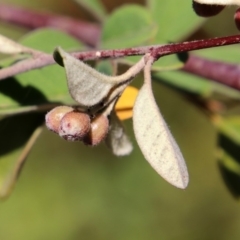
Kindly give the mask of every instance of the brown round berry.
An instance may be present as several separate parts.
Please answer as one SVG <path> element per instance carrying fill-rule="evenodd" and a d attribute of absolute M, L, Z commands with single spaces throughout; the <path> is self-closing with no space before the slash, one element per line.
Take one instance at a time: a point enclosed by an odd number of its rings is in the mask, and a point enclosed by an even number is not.
<path fill-rule="evenodd" d="M 203 4 L 193 1 L 193 3 L 192 5 L 195 12 L 198 16 L 205 17 L 211 17 L 216 15 L 222 11 L 225 7 L 225 5 L 217 5 Z"/>
<path fill-rule="evenodd" d="M 86 145 L 95 146 L 97 145 L 104 140 L 108 133 L 109 127 L 109 121 L 107 117 L 103 115 L 100 115 L 98 116 L 92 120 L 91 124 L 91 128 L 89 132 L 85 137 L 83 140 L 83 141 Z"/>
<path fill-rule="evenodd" d="M 90 118 L 88 114 L 74 111 L 73 111 L 66 114 L 65 114 L 60 123 L 60 127 L 58 132 L 60 136 L 69 141 L 78 141 L 83 139 L 90 130 Z"/>
<path fill-rule="evenodd" d="M 60 106 L 53 108 L 51 111 L 46 114 L 45 119 L 46 125 L 48 129 L 56 133 L 58 133 L 59 125 L 60 127 L 60 122 L 64 115 L 69 112 L 73 111 L 73 108 L 68 106 Z"/>

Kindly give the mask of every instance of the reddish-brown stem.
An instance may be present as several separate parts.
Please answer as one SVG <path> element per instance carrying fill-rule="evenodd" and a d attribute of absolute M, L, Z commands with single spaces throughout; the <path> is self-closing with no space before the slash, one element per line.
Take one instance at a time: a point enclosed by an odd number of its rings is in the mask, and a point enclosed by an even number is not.
<path fill-rule="evenodd" d="M 99 25 L 86 22 L 74 19 L 69 17 L 59 16 L 52 14 L 43 13 L 4 4 L 0 4 L 0 19 L 20 25 L 33 29 L 46 26 L 55 27 L 59 29 L 63 30 L 73 35 L 88 44 L 94 46 L 97 44 L 100 35 L 101 29 Z M 183 43 L 175 44 L 168 44 L 163 47 L 158 45 L 161 49 L 155 48 L 155 57 L 158 58 L 161 56 L 177 53 L 212 47 L 226 45 L 230 44 L 239 43 L 240 34 L 235 36 L 209 39 L 207 40 L 200 40 Z M 110 56 L 107 52 L 106 57 L 112 57 L 112 55 L 121 56 L 127 52 L 127 56 L 132 55 L 136 55 L 135 49 L 129 49 L 124 53 L 120 49 L 121 53 L 117 50 L 113 51 Z"/>
<path fill-rule="evenodd" d="M 88 45 L 95 46 L 99 39 L 101 28 L 96 24 L 90 23 L 82 21 L 68 17 L 60 16 L 53 14 L 46 13 L 42 13 L 14 6 L 4 4 L 0 4 L 0 19 L 5 21 L 29 28 L 30 29 L 34 29 L 42 27 L 51 27 L 65 31 L 79 39 Z"/>
<path fill-rule="evenodd" d="M 161 45 L 149 46 L 132 48 L 113 50 L 106 50 L 92 51 L 73 53 L 73 56 L 84 61 L 101 59 L 110 58 L 119 58 L 129 56 L 140 55 L 144 55 L 147 53 L 151 53 L 156 59 L 161 57 L 161 56 L 173 54 L 181 52 L 213 47 L 235 44 L 240 42 L 240 35 L 226 37 L 203 40 L 201 40 L 181 43 Z M 42 53 L 37 57 L 21 61 L 16 64 L 6 68 L 0 70 L 0 79 L 2 79 L 24 72 L 34 69 L 43 67 L 55 63 L 51 55 L 46 54 Z"/>
<path fill-rule="evenodd" d="M 153 57 L 157 60 L 157 59 L 166 55 L 174 54 L 179 53 L 209 48 L 230 45 L 240 43 L 240 35 L 233 35 L 235 36 L 222 37 L 200 40 L 178 43 L 162 45 L 157 45 L 140 47 L 123 49 L 106 50 L 89 52 L 84 52 L 86 53 L 80 52 L 73 55 L 80 60 L 92 60 L 98 58 L 102 59 L 105 58 L 117 58 L 129 56 L 143 55 L 147 53 L 151 53 Z"/>
<path fill-rule="evenodd" d="M 52 56 L 53 55 L 41 53 L 43 54 L 39 54 L 38 57 L 33 58 L 29 58 L 25 60 L 20 61 L 15 64 L 8 67 L 4 68 L 0 70 L 0 80 L 4 80 L 8 78 L 9 77 L 14 76 L 18 74 L 26 72 L 34 69 L 41 68 L 48 65 L 54 64 L 55 62 Z"/>
<path fill-rule="evenodd" d="M 235 44 L 240 43 L 240 35 L 232 35 L 234 36 L 220 37 L 219 37 L 208 39 L 199 40 L 186 42 L 181 43 L 169 44 L 162 46 L 160 46 L 155 49 L 154 48 L 153 54 L 156 59 L 165 55 L 184 52 L 209 48 L 223 46 Z"/>
<path fill-rule="evenodd" d="M 94 46 L 97 44 L 101 30 L 99 25 L 89 23 L 66 17 L 43 13 L 4 4 L 0 4 L 0 19 L 33 29 L 46 26 L 51 26 L 65 31 L 80 39 L 89 45 Z M 240 35 L 235 35 L 235 36 L 216 38 L 204 40 L 200 40 L 182 43 L 171 44 L 151 46 L 113 50 L 95 51 L 72 53 L 75 57 L 84 61 L 107 58 L 117 58 L 138 55 L 143 55 L 150 52 L 154 56 L 156 60 L 160 57 L 167 55 L 201 49 L 240 43 Z M 190 56 L 183 70 L 199 76 L 202 76 L 222 83 L 236 89 L 240 89 L 239 69 L 237 65 L 230 64 L 212 61 L 198 57 Z M 4 79 L 11 76 L 37 68 L 43 67 L 55 63 L 51 55 L 41 54 L 37 57 L 32 59 L 28 59 L 20 62 L 7 68 L 0 70 L 0 79 Z"/>
<path fill-rule="evenodd" d="M 191 55 L 190 56 L 188 60 L 183 69 L 185 71 L 214 81 L 222 83 L 229 86 L 230 87 L 240 90 L 240 69 L 239 65 L 220 62 L 218 61 L 214 61 L 195 56 Z"/>

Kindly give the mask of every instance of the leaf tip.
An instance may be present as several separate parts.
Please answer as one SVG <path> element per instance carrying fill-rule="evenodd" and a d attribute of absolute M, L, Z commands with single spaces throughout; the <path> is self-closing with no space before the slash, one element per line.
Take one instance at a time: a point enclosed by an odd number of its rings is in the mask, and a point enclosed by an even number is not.
<path fill-rule="evenodd" d="M 63 56 L 62 57 L 63 51 L 61 47 L 57 47 L 54 51 L 53 53 L 53 57 L 56 62 L 57 63 L 61 66 L 64 67 Z"/>
<path fill-rule="evenodd" d="M 189 177 L 187 171 L 181 178 L 181 180 L 180 180 L 174 184 L 173 185 L 178 188 L 182 189 L 186 189 L 188 185 L 189 181 Z"/>

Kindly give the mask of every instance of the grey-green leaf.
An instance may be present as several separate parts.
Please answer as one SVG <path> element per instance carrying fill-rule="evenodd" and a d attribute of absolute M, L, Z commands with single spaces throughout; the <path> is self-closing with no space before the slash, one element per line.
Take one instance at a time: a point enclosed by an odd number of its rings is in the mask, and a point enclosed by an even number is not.
<path fill-rule="evenodd" d="M 92 68 L 83 62 L 75 58 L 69 54 L 59 47 L 55 51 L 54 55 L 60 65 L 63 62 L 65 68 L 67 79 L 69 91 L 73 99 L 79 103 L 79 107 L 83 110 L 90 110 L 90 108 L 92 112 L 95 112 L 111 103 L 118 98 L 127 86 L 139 72 L 140 72 L 144 65 L 144 58 L 141 58 L 140 61 L 130 68 L 124 73 L 120 75 L 116 76 L 108 76 L 103 74 Z"/>
<path fill-rule="evenodd" d="M 74 102 L 68 92 L 66 81 L 64 74 L 64 69 L 59 67 L 58 65 L 52 65 L 17 75 L 10 79 L 0 82 L 0 115 L 7 112 L 12 114 L 26 111 L 22 108 L 28 107 L 33 110 L 38 105 L 53 103 L 73 104 Z M 82 45 L 74 38 L 60 31 L 52 29 L 45 28 L 33 31 L 22 38 L 20 43 L 25 46 L 42 51 L 51 53 L 58 44 L 61 44 L 65 49 L 81 48 Z M 17 59 L 13 58 L 2 64 L 2 60 L 0 65 L 6 67 L 14 63 Z"/>
<path fill-rule="evenodd" d="M 183 189 L 187 187 L 189 179 L 186 165 L 184 159 L 180 150 L 162 116 L 155 101 L 150 84 L 144 83 L 138 94 L 133 110 L 133 124 L 135 136 L 139 146 L 145 158 L 156 171 L 160 175 L 167 181 L 171 184 L 179 188 Z"/>
<path fill-rule="evenodd" d="M 114 155 L 119 156 L 123 156 L 127 155 L 131 153 L 133 148 L 132 144 L 125 132 L 120 120 L 119 119 L 116 114 L 115 111 L 112 111 L 110 118 L 110 127 L 109 132 L 105 141 L 106 141 L 107 146 L 111 149 Z"/>
<path fill-rule="evenodd" d="M 94 106 L 101 102 L 106 97 L 110 90 L 116 83 L 110 80 L 108 76 L 102 74 L 81 61 L 75 58 L 69 54 L 64 51 L 59 47 L 56 51 L 60 54 L 63 60 L 64 65 L 66 72 L 67 80 L 69 91 L 73 99 L 79 103 L 81 107 L 85 108 Z"/>
<path fill-rule="evenodd" d="M 20 44 L 2 35 L 0 35 L 0 52 L 6 54 L 16 54 L 25 52 L 27 49 L 27 48 Z"/>

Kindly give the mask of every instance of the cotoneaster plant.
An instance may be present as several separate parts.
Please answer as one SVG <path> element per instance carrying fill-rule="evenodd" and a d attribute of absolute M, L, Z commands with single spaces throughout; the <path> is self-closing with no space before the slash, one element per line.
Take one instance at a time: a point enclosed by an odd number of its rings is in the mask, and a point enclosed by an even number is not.
<path fill-rule="evenodd" d="M 120 135 L 111 128 L 111 125 L 116 126 L 119 122 L 119 120 L 111 117 L 112 112 L 115 111 L 114 107 L 118 99 L 137 74 L 144 68 L 144 83 L 137 96 L 133 109 L 133 123 L 136 139 L 146 159 L 159 174 L 171 184 L 179 188 L 186 188 L 188 181 L 188 173 L 186 165 L 180 150 L 170 132 L 157 106 L 153 96 L 151 85 L 151 65 L 156 59 L 155 53 L 150 54 L 148 53 L 143 57 L 134 65 L 123 74 L 118 76 L 106 76 L 73 57 L 59 48 L 54 53 L 55 59 L 59 64 L 64 66 L 66 71 L 68 86 L 71 95 L 78 103 L 78 108 L 86 114 L 89 114 L 93 119 L 93 123 L 99 119 L 105 119 L 109 118 L 109 128 L 113 133 L 108 135 L 106 134 L 109 130 L 105 126 L 108 126 L 107 120 L 103 121 L 104 133 L 109 138 L 108 142 L 112 143 L 110 147 L 113 153 L 120 152 L 124 155 L 129 154 L 129 149 L 132 149 L 131 144 L 124 132 L 124 130 L 121 125 L 117 128 L 122 128 Z M 91 129 L 92 140 L 95 133 L 94 128 Z M 65 132 L 66 136 L 71 136 L 71 128 L 69 133 Z M 76 138 L 68 137 L 69 141 Z M 93 146 L 98 144 L 89 144 Z M 101 135 L 101 140 L 104 139 Z"/>
<path fill-rule="evenodd" d="M 133 127 L 136 140 L 144 157 L 158 174 L 175 187 L 185 189 L 189 181 L 189 176 L 186 164 L 183 156 L 163 117 L 155 100 L 152 89 L 152 77 L 155 63 L 160 59 L 164 59 L 164 56 L 178 54 L 179 58 L 185 58 L 181 66 L 182 70 L 190 72 L 198 72 L 193 68 L 200 64 L 205 64 L 207 68 L 198 75 L 212 72 L 206 70 L 216 64 L 220 64 L 192 56 L 186 56 L 186 52 L 202 49 L 239 43 L 240 39 L 239 35 L 185 42 L 137 47 L 130 47 L 106 50 L 94 49 L 93 50 L 68 52 L 61 47 L 57 47 L 52 55 L 21 44 L 1 35 L 0 40 L 0 52 L 15 56 L 10 64 L 6 63 L 6 67 L 0 70 L 0 79 L 4 80 L 12 76 L 32 70 L 42 68 L 56 63 L 63 67 L 66 75 L 68 90 L 75 103 L 71 104 L 48 102 L 44 105 L 25 107 L 15 112 L 17 114 L 29 111 L 48 111 L 45 118 L 47 128 L 64 139 L 70 141 L 79 141 L 86 145 L 94 147 L 104 141 L 115 156 L 124 156 L 130 154 L 133 148 L 132 144 L 122 125 L 122 118 L 118 113 L 118 109 L 126 91 L 131 89 L 130 85 L 139 73 L 143 72 L 144 80 L 142 86 L 132 95 L 136 96 L 131 101 L 130 108 L 131 112 L 129 116 L 133 118 Z M 106 75 L 84 62 L 91 60 L 95 60 L 123 58 L 128 56 L 142 56 L 140 60 L 133 62 L 126 72 L 119 75 L 115 74 Z M 213 16 L 221 12 L 227 5 L 240 3 L 240 1 L 209 1 L 193 1 L 193 8 L 198 15 L 205 17 Z M 9 194 L 24 161 L 25 157 L 18 162 L 14 171 L 3 180 L 0 196 L 4 197 Z M 133 9 L 142 13 L 145 11 L 139 6 L 130 6 L 127 12 Z M 37 130 L 29 144 L 33 143 L 39 134 Z M 150 23 L 153 36 L 156 31 Z M 235 17 L 236 24 L 239 18 Z M 231 86 L 226 81 L 226 85 Z M 232 85 L 231 87 L 240 88 Z"/>

